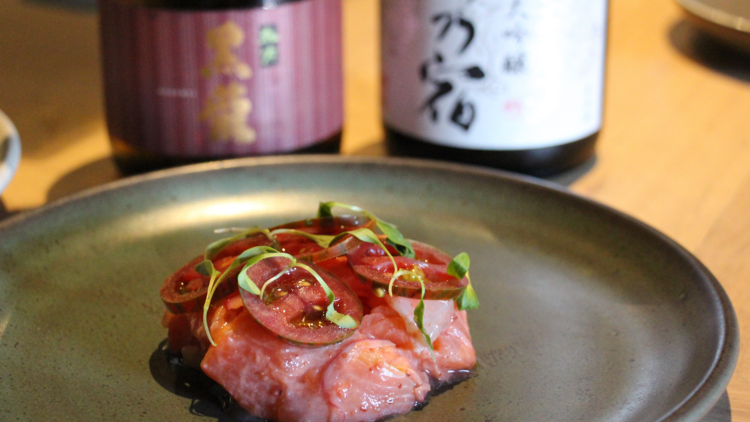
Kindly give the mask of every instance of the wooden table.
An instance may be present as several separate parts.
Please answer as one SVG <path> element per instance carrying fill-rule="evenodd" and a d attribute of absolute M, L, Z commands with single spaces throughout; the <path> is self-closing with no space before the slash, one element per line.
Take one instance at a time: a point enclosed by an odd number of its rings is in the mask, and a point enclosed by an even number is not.
<path fill-rule="evenodd" d="M 738 57 L 697 33 L 685 20 L 679 8 L 669 0 L 612 0 L 604 125 L 594 166 L 558 177 L 574 191 L 632 215 L 666 233 L 696 255 L 715 273 L 733 301 L 743 335 L 739 362 L 727 394 L 705 420 L 718 421 L 750 421 L 750 195 L 750 59 Z M 9 0 L 0 2 L 0 94 L 0 107 L 15 121 L 23 140 L 23 158 L 19 171 L 2 198 L 8 210 L 20 210 L 36 207 L 64 196 L 120 177 L 112 162 L 103 117 L 97 17 L 90 0 L 63 0 L 29 1 Z M 345 0 L 346 126 L 342 153 L 349 155 L 384 155 L 379 102 L 378 0 Z"/>

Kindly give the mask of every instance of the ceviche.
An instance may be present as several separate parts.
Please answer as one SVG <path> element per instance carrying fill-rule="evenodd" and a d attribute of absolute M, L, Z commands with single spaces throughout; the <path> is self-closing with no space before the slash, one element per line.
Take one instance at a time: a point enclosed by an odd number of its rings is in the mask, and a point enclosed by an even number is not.
<path fill-rule="evenodd" d="M 258 227 L 219 229 L 227 236 L 208 245 L 203 254 L 187 262 L 164 281 L 160 293 L 166 308 L 162 323 L 168 330 L 168 351 L 186 365 L 196 367 L 223 387 L 237 403 L 253 415 L 275 421 L 375 421 L 391 415 L 407 413 L 424 402 L 438 386 L 463 380 L 476 363 L 465 310 L 480 306 L 469 276 L 470 257 L 464 252 L 453 257 L 428 244 L 408 239 L 393 225 L 358 207 L 334 202 L 321 203 L 316 217 L 268 228 Z M 333 210 L 345 210 L 350 215 L 336 215 Z"/>

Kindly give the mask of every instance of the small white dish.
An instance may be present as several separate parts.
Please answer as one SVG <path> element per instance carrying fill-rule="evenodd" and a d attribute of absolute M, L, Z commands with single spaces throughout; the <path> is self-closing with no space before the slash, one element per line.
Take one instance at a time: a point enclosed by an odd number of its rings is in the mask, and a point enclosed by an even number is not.
<path fill-rule="evenodd" d="M 750 54 L 750 1 L 744 0 L 675 0 L 685 12 L 688 20 L 709 35 L 745 53 Z"/>
<path fill-rule="evenodd" d="M 0 193 L 2 193 L 13 177 L 18 167 L 21 156 L 21 147 L 20 138 L 15 127 L 9 118 L 0 110 Z"/>

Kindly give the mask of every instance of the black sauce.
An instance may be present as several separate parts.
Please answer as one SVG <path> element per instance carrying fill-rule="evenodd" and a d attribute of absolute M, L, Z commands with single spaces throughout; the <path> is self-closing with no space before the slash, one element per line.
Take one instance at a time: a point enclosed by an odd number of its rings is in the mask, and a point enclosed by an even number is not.
<path fill-rule="evenodd" d="M 457 385 L 477 376 L 476 368 L 472 368 L 472 369 L 448 371 L 452 375 L 444 381 L 440 381 L 431 376 L 429 378 L 431 389 L 424 401 L 416 404 L 413 410 L 421 410 L 427 406 L 432 398 L 451 390 Z"/>

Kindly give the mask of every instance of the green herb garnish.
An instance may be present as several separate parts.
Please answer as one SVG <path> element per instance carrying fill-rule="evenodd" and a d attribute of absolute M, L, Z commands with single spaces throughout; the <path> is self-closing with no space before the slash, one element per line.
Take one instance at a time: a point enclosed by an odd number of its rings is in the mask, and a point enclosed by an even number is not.
<path fill-rule="evenodd" d="M 296 263 L 296 266 L 304 269 L 314 276 L 324 290 L 329 301 L 326 314 L 326 319 L 343 328 L 354 328 L 358 325 L 351 316 L 339 313 L 334 308 L 335 297 L 333 292 L 318 273 L 308 266 L 302 263 Z"/>
<path fill-rule="evenodd" d="M 203 261 L 196 266 L 196 270 L 210 273 L 212 277 L 210 281 L 206 301 L 204 305 L 204 324 L 210 343 L 216 345 L 211 336 L 207 320 L 207 314 L 210 307 L 211 299 L 218 285 L 224 280 L 224 276 L 237 267 L 244 265 L 238 276 L 238 284 L 240 288 L 262 298 L 266 288 L 286 272 L 295 267 L 302 268 L 313 276 L 320 284 L 327 296 L 329 303 L 326 314 L 326 319 L 343 328 L 354 328 L 358 325 L 351 316 L 339 313 L 334 309 L 335 295 L 328 285 L 318 273 L 306 264 L 299 262 L 291 255 L 267 246 L 256 246 L 245 251 L 236 258 L 225 272 L 217 279 L 219 272 L 215 270 L 210 260 Z M 265 258 L 282 257 L 290 260 L 290 264 L 263 284 L 261 290 L 247 275 L 247 270 Z"/>
<path fill-rule="evenodd" d="M 459 310 L 478 309 L 479 307 L 479 303 L 477 295 L 472 286 L 470 282 L 469 284 L 461 294 L 455 301 L 457 303 Z"/>
<path fill-rule="evenodd" d="M 391 282 L 399 277 L 408 275 L 419 282 L 421 286 L 421 295 L 420 300 L 414 311 L 414 321 L 422 334 L 427 344 L 434 362 L 436 361 L 434 353 L 434 349 L 431 338 L 424 328 L 424 322 L 423 324 L 425 305 L 424 301 L 425 289 L 425 284 L 424 277 L 416 272 L 411 270 L 399 270 L 394 272 Z M 392 293 L 390 292 L 391 286 L 389 286 L 389 295 L 392 296 Z"/>
<path fill-rule="evenodd" d="M 401 255 L 410 258 L 415 258 L 415 253 L 413 247 L 398 230 L 395 225 L 380 219 L 370 212 L 357 206 L 340 203 L 333 201 L 328 202 L 321 202 L 319 206 L 318 217 L 333 217 L 332 208 L 337 207 L 348 209 L 352 211 L 361 213 L 370 219 L 375 221 L 377 226 L 385 236 L 388 244 L 398 250 Z"/>
<path fill-rule="evenodd" d="M 329 235 L 317 235 L 309 233 L 304 231 L 293 229 L 277 229 L 270 232 L 270 235 L 275 237 L 275 235 L 280 234 L 286 233 L 291 234 L 302 236 L 314 241 L 320 246 L 324 248 L 329 247 L 332 242 L 339 237 L 335 236 Z"/>
<path fill-rule="evenodd" d="M 380 240 L 375 233 L 368 229 L 358 229 L 347 233 L 356 237 L 362 241 L 372 243 L 377 245 L 387 254 L 391 261 L 394 268 L 393 273 L 389 282 L 388 293 L 392 298 L 392 288 L 395 281 L 399 277 L 405 275 L 409 275 L 418 280 L 421 286 L 421 296 L 420 301 L 414 312 L 414 320 L 420 331 L 423 335 L 431 353 L 433 359 L 435 361 L 434 350 L 430 336 L 427 333 L 423 325 L 425 303 L 424 305 L 425 284 L 424 279 L 420 274 L 410 270 L 399 270 L 394 258 Z"/>
<path fill-rule="evenodd" d="M 257 226 L 246 229 L 240 229 L 234 228 L 221 230 L 217 230 L 217 232 L 232 231 L 242 230 L 237 235 L 217 240 L 208 245 L 203 256 L 207 260 L 212 260 L 217 256 L 220 251 L 230 244 L 236 241 L 258 233 L 265 233 L 272 241 L 268 230 Z"/>
<path fill-rule="evenodd" d="M 326 293 L 329 303 L 326 314 L 326 319 L 343 328 L 355 328 L 357 324 L 351 316 L 339 313 L 334 308 L 335 297 L 333 292 L 318 273 L 306 264 L 299 262 L 292 256 L 268 246 L 256 246 L 245 251 L 237 257 L 223 274 L 214 268 L 212 261 L 221 250 L 233 242 L 262 232 L 272 241 L 273 245 L 277 245 L 276 234 L 286 233 L 303 236 L 316 242 L 320 247 L 328 248 L 346 236 L 351 235 L 364 242 L 376 244 L 387 254 L 393 265 L 394 269 L 389 282 L 388 293 L 391 297 L 394 282 L 400 277 L 408 277 L 419 282 L 421 286 L 421 295 L 420 300 L 414 311 L 414 321 L 422 334 L 429 348 L 433 361 L 435 360 L 434 349 L 431 338 L 424 328 L 425 294 L 425 276 L 413 270 L 399 270 L 394 258 L 380 239 L 372 230 L 364 228 L 356 229 L 336 235 L 316 235 L 293 229 L 278 229 L 271 231 L 258 227 L 252 227 L 247 229 L 229 229 L 225 231 L 236 231 L 237 235 L 215 241 L 207 247 L 204 255 L 205 259 L 194 268 L 201 274 L 210 277 L 203 316 L 205 328 L 210 342 L 214 345 L 207 322 L 207 316 L 213 295 L 228 273 L 241 265 L 244 265 L 238 276 L 238 286 L 253 295 L 263 297 L 266 287 L 290 270 L 295 267 L 305 270 L 315 278 Z M 394 225 L 378 218 L 373 213 L 356 206 L 331 201 L 319 203 L 318 217 L 333 217 L 332 209 L 337 207 L 360 213 L 372 220 L 385 237 L 385 243 L 396 249 L 401 256 L 414 259 L 415 252 L 411 244 Z M 273 257 L 283 257 L 290 260 L 289 264 L 280 272 L 267 280 L 260 289 L 248 276 L 247 270 L 262 260 Z M 467 253 L 460 253 L 447 265 L 447 273 L 459 279 L 469 276 L 470 259 Z M 479 308 L 478 298 L 470 283 L 455 301 L 460 310 Z"/>
<path fill-rule="evenodd" d="M 419 304 L 415 307 L 414 314 L 414 319 L 428 346 L 433 362 L 437 365 L 436 358 L 434 352 L 434 347 L 432 343 L 431 338 L 424 328 L 423 320 L 424 316 L 425 305 L 424 300 L 424 284 L 421 280 L 422 286 L 422 292 Z"/>
<path fill-rule="evenodd" d="M 414 249 L 410 243 L 393 224 L 381 220 L 372 213 L 357 206 L 332 201 L 319 203 L 318 217 L 333 217 L 333 208 L 338 207 L 361 213 L 376 222 L 376 225 L 386 237 L 386 242 L 393 247 L 403 256 L 414 259 L 415 255 Z M 425 287 L 423 277 L 409 270 L 398 270 L 395 260 L 374 233 L 366 229 L 361 229 L 360 233 L 348 232 L 361 240 L 366 242 L 378 244 L 388 255 L 394 265 L 394 272 L 389 283 L 388 294 L 392 297 L 392 287 L 396 279 L 403 275 L 410 275 L 419 281 L 422 289 L 419 303 L 414 312 L 414 320 L 424 337 L 434 360 L 434 350 L 431 339 L 424 328 L 423 320 L 425 307 L 424 302 Z M 461 279 L 467 275 L 470 262 L 469 255 L 465 253 L 461 253 L 450 262 L 447 269 L 447 273 Z M 470 283 L 456 300 L 458 306 L 460 310 L 479 308 L 478 298 Z"/>
<path fill-rule="evenodd" d="M 474 309 L 480 308 L 478 298 L 471 284 L 468 272 L 469 271 L 470 261 L 469 255 L 464 252 L 454 257 L 447 267 L 447 273 L 460 279 L 462 279 L 465 275 L 469 280 L 469 284 L 461 294 L 460 296 L 455 299 L 455 302 L 458 306 L 459 310 Z"/>
<path fill-rule="evenodd" d="M 306 264 L 299 262 L 290 254 L 279 252 L 271 248 L 267 248 L 267 252 L 254 255 L 246 264 L 241 271 L 238 281 L 241 288 L 253 294 L 263 298 L 266 287 L 285 273 L 295 267 L 301 268 L 311 274 L 318 282 L 323 289 L 329 301 L 326 316 L 328 320 L 343 328 L 355 328 L 357 324 L 351 316 L 339 313 L 334 308 L 335 295 L 328 285 L 318 273 Z M 281 271 L 266 281 L 259 291 L 256 284 L 247 275 L 248 269 L 262 260 L 275 257 L 282 257 L 290 260 L 290 263 Z"/>
<path fill-rule="evenodd" d="M 217 288 L 225 279 L 226 275 L 236 268 L 259 255 L 276 252 L 273 248 L 266 246 L 257 246 L 244 251 L 234 259 L 225 272 L 221 273 L 215 269 L 211 260 L 206 259 L 197 265 L 195 269 L 198 273 L 211 277 L 209 283 L 207 290 L 206 299 L 204 303 L 203 316 L 204 325 L 208 338 L 212 345 L 216 345 L 211 336 L 207 318 L 208 311 L 210 308 L 211 300 Z"/>

